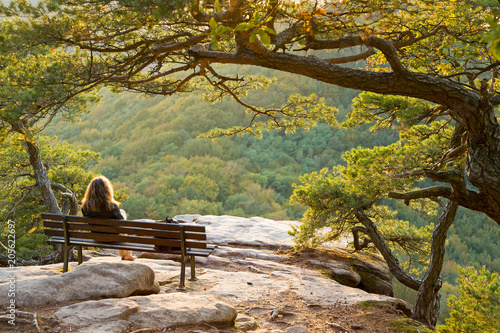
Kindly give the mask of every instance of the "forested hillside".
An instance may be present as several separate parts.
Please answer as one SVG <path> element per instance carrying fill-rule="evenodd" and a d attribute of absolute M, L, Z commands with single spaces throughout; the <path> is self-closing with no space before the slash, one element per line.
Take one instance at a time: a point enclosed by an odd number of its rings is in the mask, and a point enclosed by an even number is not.
<path fill-rule="evenodd" d="M 215 142 L 209 139 L 199 139 L 198 135 L 218 127 L 224 128 L 249 123 L 250 116 L 233 99 L 212 105 L 205 103 L 199 93 L 176 97 L 143 99 L 131 93 L 116 95 L 104 90 L 104 97 L 100 104 L 76 123 L 66 123 L 62 120 L 46 130 L 45 134 L 54 135 L 81 148 L 94 150 L 101 153 L 102 159 L 99 163 L 91 166 L 91 170 L 108 176 L 118 188 L 127 188 L 128 199 L 122 203 L 132 218 L 146 217 L 159 219 L 169 215 L 188 213 L 211 214 L 229 214 L 241 216 L 262 216 L 277 219 L 299 219 L 304 211 L 301 207 L 290 206 L 287 201 L 292 191 L 291 183 L 298 181 L 299 176 L 305 173 L 342 163 L 341 157 L 343 152 L 359 145 L 368 146 L 390 142 L 392 136 L 361 132 L 357 129 L 332 129 L 324 123 L 308 132 L 300 131 L 290 136 L 282 132 L 267 132 L 262 139 L 251 136 L 223 138 Z M 329 86 L 309 80 L 296 80 L 289 74 L 278 74 L 290 78 L 266 91 L 253 94 L 251 103 L 269 105 L 285 101 L 291 92 L 299 90 L 306 95 L 314 93 L 327 98 L 327 104 L 337 106 L 344 115 L 356 92 Z"/>

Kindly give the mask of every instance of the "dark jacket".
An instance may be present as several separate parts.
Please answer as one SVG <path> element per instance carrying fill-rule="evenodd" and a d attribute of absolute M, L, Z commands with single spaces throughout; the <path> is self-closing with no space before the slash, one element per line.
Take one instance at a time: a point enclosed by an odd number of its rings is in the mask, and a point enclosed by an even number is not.
<path fill-rule="evenodd" d="M 108 211 L 90 212 L 84 211 L 82 208 L 82 212 L 84 217 L 95 218 L 116 219 L 120 219 L 123 220 L 124 218 L 120 211 L 119 207 L 115 204 L 112 211 Z"/>

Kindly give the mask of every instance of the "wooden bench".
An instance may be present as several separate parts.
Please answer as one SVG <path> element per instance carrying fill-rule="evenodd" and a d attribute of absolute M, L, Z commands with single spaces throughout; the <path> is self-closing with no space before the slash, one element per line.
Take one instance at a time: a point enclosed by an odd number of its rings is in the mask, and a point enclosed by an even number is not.
<path fill-rule="evenodd" d="M 108 219 L 99 219 L 77 216 L 42 213 L 45 234 L 49 237 L 48 244 L 62 244 L 64 248 L 64 261 L 63 272 L 67 272 L 69 252 L 72 246 L 76 246 L 78 253 L 78 264 L 82 264 L 82 246 L 149 252 L 154 252 L 180 255 L 181 261 L 180 290 L 185 290 L 185 262 L 190 259 L 191 273 L 190 281 L 197 280 L 195 273 L 195 256 L 208 257 L 217 246 L 206 244 L 207 235 L 204 226 L 189 224 L 180 224 L 157 222 Z M 162 246 L 162 250 L 158 250 L 155 246 Z"/>

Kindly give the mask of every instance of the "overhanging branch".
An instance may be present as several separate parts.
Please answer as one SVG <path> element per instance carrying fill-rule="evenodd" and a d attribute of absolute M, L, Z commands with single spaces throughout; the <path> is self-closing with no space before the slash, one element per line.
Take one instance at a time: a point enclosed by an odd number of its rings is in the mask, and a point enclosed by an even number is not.
<path fill-rule="evenodd" d="M 68 188 L 61 184 L 51 183 L 50 185 L 52 189 L 58 190 L 63 197 L 65 197 L 65 202 L 63 208 L 63 214 L 76 215 L 78 211 L 79 207 L 77 199 L 75 193 Z"/>
<path fill-rule="evenodd" d="M 395 199 L 399 199 L 404 200 L 405 205 L 409 205 L 410 200 L 413 200 L 427 198 L 445 197 L 447 198 L 451 197 L 452 189 L 449 187 L 441 185 L 436 185 L 438 186 L 434 186 L 418 190 L 402 193 L 392 191 L 388 193 L 388 197 Z"/>
<path fill-rule="evenodd" d="M 372 55 L 376 53 L 377 52 L 373 49 L 374 48 L 369 46 L 367 50 L 354 55 L 341 57 L 325 59 L 327 61 L 332 64 L 336 64 L 347 63 L 353 62 L 365 59 Z"/>

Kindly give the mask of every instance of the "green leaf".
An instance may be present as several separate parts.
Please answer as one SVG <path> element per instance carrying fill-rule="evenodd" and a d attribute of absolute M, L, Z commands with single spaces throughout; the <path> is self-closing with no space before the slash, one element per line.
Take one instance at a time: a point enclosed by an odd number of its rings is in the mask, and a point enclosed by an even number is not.
<path fill-rule="evenodd" d="M 277 35 L 277 33 L 271 28 L 266 26 L 262 28 L 266 31 L 266 32 L 271 34 L 273 35 Z"/>
<path fill-rule="evenodd" d="M 219 11 L 220 7 L 221 9 L 221 5 L 219 1 L 220 0 L 216 0 L 214 3 L 214 7 L 216 11 Z"/>
<path fill-rule="evenodd" d="M 258 32 L 260 37 L 261 42 L 265 45 L 269 45 L 271 41 L 271 40 L 268 34 L 264 31 L 260 29 L 259 30 Z"/>
<path fill-rule="evenodd" d="M 248 23 L 242 22 L 244 23 L 239 23 L 234 29 L 234 31 L 246 31 L 252 28 L 252 25 Z"/>
<path fill-rule="evenodd" d="M 212 31 L 215 31 L 218 25 L 214 18 L 212 17 L 209 22 L 209 25 L 212 29 Z"/>
<path fill-rule="evenodd" d="M 257 22 L 260 21 L 260 13 L 257 11 L 255 11 L 253 15 L 253 19 Z"/>

